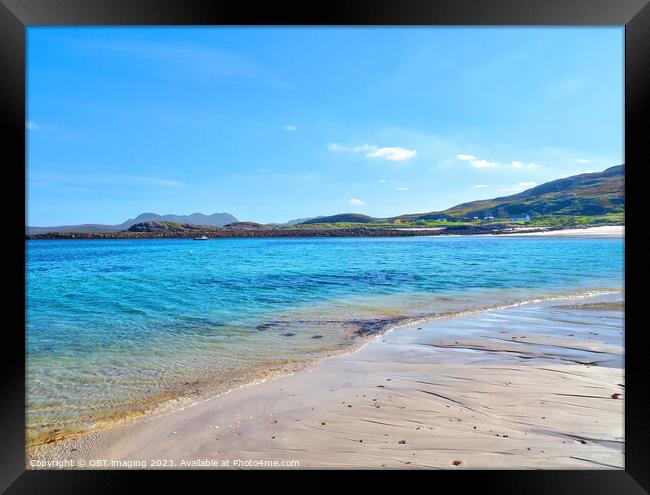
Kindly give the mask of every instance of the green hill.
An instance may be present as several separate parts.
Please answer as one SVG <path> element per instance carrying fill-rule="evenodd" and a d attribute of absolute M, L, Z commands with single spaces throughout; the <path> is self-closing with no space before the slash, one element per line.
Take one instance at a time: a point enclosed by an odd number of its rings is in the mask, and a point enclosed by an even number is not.
<path fill-rule="evenodd" d="M 319 217 L 302 222 L 301 225 L 317 224 L 326 223 L 369 223 L 378 220 L 372 217 L 366 215 L 354 213 L 346 213 L 331 216 Z"/>
<path fill-rule="evenodd" d="M 407 221 L 449 219 L 459 220 L 476 217 L 483 218 L 491 216 L 498 220 L 515 216 L 530 215 L 531 219 L 547 216 L 595 216 L 624 213 L 625 198 L 624 193 L 624 165 L 618 165 L 597 173 L 586 173 L 545 183 L 517 194 L 490 199 L 474 201 L 457 205 L 444 211 L 404 215 L 397 217 L 393 220 Z"/>
<path fill-rule="evenodd" d="M 533 222 L 551 225 L 565 225 L 612 223 L 622 223 L 625 208 L 624 181 L 625 165 L 619 165 L 607 169 L 602 172 L 581 174 L 548 182 L 534 187 L 517 194 L 459 204 L 446 210 L 404 215 L 390 218 L 376 218 L 356 213 L 350 213 L 314 218 L 301 222 L 300 225 L 319 224 L 361 223 L 383 225 L 396 223 L 407 224 L 429 222 L 454 222 L 488 218 L 495 221 L 506 221 L 529 217 Z"/>

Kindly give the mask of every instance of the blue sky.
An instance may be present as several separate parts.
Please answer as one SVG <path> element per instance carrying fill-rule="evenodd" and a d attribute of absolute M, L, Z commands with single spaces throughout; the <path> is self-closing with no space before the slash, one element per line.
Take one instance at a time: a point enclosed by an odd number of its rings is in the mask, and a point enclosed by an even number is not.
<path fill-rule="evenodd" d="M 119 223 L 142 212 L 189 214 L 229 211 L 243 221 L 282 222 L 295 218 L 350 212 L 386 216 L 443 209 L 465 201 L 507 195 L 553 179 L 623 163 L 624 28 L 478 28 L 474 27 L 380 28 L 75 28 L 29 27 L 27 51 L 28 224 L 43 226 L 85 223 Z"/>

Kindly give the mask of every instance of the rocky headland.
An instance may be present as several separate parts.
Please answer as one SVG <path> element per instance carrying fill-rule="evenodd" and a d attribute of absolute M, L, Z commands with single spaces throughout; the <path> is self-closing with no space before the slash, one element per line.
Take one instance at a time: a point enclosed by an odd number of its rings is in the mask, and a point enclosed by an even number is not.
<path fill-rule="evenodd" d="M 321 237 L 400 237 L 446 235 L 504 234 L 514 232 L 513 227 L 503 224 L 493 224 L 482 226 L 466 225 L 450 226 L 438 229 L 426 228 L 400 228 L 365 226 L 328 227 L 320 226 L 309 227 L 264 225 L 251 222 L 236 222 L 222 227 L 207 225 L 154 221 L 137 223 L 125 230 L 114 232 L 51 232 L 26 235 L 26 239 L 127 239 L 150 238 L 191 238 L 204 236 L 210 238 L 258 238 L 277 237 L 298 238 Z"/>

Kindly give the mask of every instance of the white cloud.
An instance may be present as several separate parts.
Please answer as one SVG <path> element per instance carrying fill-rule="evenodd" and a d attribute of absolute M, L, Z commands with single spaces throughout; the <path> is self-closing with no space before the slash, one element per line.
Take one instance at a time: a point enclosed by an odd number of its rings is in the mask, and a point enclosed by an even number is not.
<path fill-rule="evenodd" d="M 497 167 L 499 163 L 489 161 L 484 159 L 479 159 L 473 155 L 465 154 L 457 154 L 456 158 L 461 161 L 469 161 L 471 166 L 478 168 L 490 168 Z"/>
<path fill-rule="evenodd" d="M 474 168 L 495 168 L 500 166 L 499 162 L 490 161 L 485 159 L 479 158 L 473 155 L 467 154 L 457 154 L 456 159 L 467 162 Z M 510 165 L 503 165 L 508 168 L 521 169 L 533 169 L 538 167 L 538 165 L 534 163 L 525 163 L 521 161 L 511 161 Z"/>
<path fill-rule="evenodd" d="M 388 182 L 384 179 L 381 179 L 377 181 L 380 183 L 384 183 Z"/>
<path fill-rule="evenodd" d="M 534 163 L 526 163 L 519 161 L 512 161 L 510 167 L 510 168 L 521 169 L 533 169 L 538 167 L 538 165 Z"/>
<path fill-rule="evenodd" d="M 488 168 L 497 167 L 499 163 L 493 162 L 492 162 L 482 159 L 478 160 L 475 160 L 471 161 L 471 165 L 476 168 Z"/>
<path fill-rule="evenodd" d="M 359 152 L 372 150 L 373 148 L 372 146 L 366 145 L 351 147 L 341 145 L 335 142 L 328 144 L 328 150 L 332 152 Z"/>
<path fill-rule="evenodd" d="M 483 184 L 478 184 L 473 187 L 480 188 L 484 188 L 488 187 L 487 185 Z"/>
<path fill-rule="evenodd" d="M 327 145 L 330 152 L 366 152 L 366 156 L 370 158 L 379 158 L 391 161 L 401 161 L 409 159 L 417 155 L 417 151 L 414 149 L 409 149 L 398 147 L 380 147 L 376 145 L 367 145 L 367 144 L 351 147 L 343 146 L 338 143 L 331 143 Z"/>
<path fill-rule="evenodd" d="M 416 150 L 412 149 L 408 149 L 397 147 L 379 147 L 367 154 L 368 157 L 375 158 L 382 158 L 388 160 L 395 161 L 399 161 L 406 160 L 413 157 L 417 154 Z"/>
<path fill-rule="evenodd" d="M 298 127 L 296 125 L 288 124 L 284 126 L 284 128 L 285 130 L 290 132 L 293 131 L 297 131 L 298 129 Z"/>
<path fill-rule="evenodd" d="M 405 187 L 399 187 L 395 189 L 398 191 L 406 191 L 409 189 Z"/>
<path fill-rule="evenodd" d="M 25 125 L 26 129 L 31 130 L 38 130 L 42 129 L 42 126 L 39 124 L 33 121 L 27 121 Z"/>
<path fill-rule="evenodd" d="M 591 163 L 591 160 L 585 159 L 576 159 L 575 162 L 577 163 L 584 164 Z"/>
<path fill-rule="evenodd" d="M 356 198 L 353 198 L 349 200 L 349 202 L 350 204 L 356 206 L 365 206 L 366 203 L 365 202 L 361 200 Z"/>

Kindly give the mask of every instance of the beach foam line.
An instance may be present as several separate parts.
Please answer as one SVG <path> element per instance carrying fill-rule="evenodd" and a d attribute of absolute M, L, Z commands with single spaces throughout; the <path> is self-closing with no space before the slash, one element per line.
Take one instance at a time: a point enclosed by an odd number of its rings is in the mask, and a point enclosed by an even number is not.
<path fill-rule="evenodd" d="M 606 290 L 588 290 L 570 294 L 545 296 L 522 300 L 509 303 L 484 306 L 463 310 L 443 312 L 437 312 L 417 317 L 395 317 L 385 320 L 387 324 L 395 323 L 382 331 L 378 332 L 373 332 L 373 335 L 377 333 L 381 336 L 397 328 L 439 319 L 461 317 L 485 312 L 502 310 L 521 306 L 531 304 L 563 300 L 576 300 L 607 295 L 624 294 L 623 289 L 608 289 Z M 368 333 L 359 335 L 368 335 Z"/>

